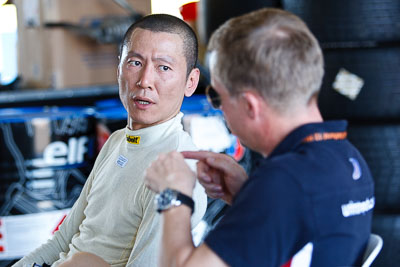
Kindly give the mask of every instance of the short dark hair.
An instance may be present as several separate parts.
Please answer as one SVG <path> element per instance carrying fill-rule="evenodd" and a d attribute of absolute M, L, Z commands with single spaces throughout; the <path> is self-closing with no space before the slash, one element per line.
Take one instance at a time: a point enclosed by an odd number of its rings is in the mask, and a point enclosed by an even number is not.
<path fill-rule="evenodd" d="M 183 42 L 184 55 L 186 60 L 187 66 L 187 76 L 191 71 L 196 66 L 198 54 L 198 41 L 196 35 L 191 27 L 187 23 L 180 19 L 174 16 L 166 14 L 151 14 L 153 15 L 148 15 L 142 18 L 131 25 L 126 32 L 120 47 L 120 56 L 121 56 L 123 48 L 127 45 L 133 32 L 137 28 L 153 31 L 151 32 L 164 32 L 168 33 L 177 34 L 182 38 Z"/>

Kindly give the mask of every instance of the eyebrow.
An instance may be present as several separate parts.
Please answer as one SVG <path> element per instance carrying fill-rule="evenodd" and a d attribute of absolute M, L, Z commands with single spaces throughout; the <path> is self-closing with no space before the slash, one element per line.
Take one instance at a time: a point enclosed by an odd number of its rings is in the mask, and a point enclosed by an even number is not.
<path fill-rule="evenodd" d="M 130 51 L 129 53 L 128 51 L 127 58 L 132 57 L 137 57 L 141 59 L 144 59 L 142 55 L 133 51 Z"/>
<path fill-rule="evenodd" d="M 172 65 L 172 63 L 173 65 L 175 61 L 172 57 L 166 56 L 162 56 L 160 57 L 152 58 L 152 60 L 164 62 Z"/>
<path fill-rule="evenodd" d="M 152 58 L 153 61 L 159 61 L 167 63 L 172 65 L 173 63 L 174 65 L 175 61 L 172 57 L 168 56 L 160 56 L 158 57 Z M 131 57 L 136 57 L 143 60 L 144 58 L 141 54 L 133 51 L 129 51 L 127 56 L 128 58 Z"/>

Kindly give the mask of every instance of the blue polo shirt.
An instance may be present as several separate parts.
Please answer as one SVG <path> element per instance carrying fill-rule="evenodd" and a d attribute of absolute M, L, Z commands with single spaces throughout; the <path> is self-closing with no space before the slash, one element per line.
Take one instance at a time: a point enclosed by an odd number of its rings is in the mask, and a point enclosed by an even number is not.
<path fill-rule="evenodd" d="M 360 265 L 363 253 L 370 235 L 372 212 L 375 203 L 372 177 L 368 167 L 358 150 L 345 138 L 347 123 L 343 120 L 303 125 L 292 132 L 280 143 L 268 157 L 262 160 L 238 193 L 232 205 L 215 229 L 211 231 L 205 241 L 208 246 L 228 264 L 232 266 L 348 266 Z"/>

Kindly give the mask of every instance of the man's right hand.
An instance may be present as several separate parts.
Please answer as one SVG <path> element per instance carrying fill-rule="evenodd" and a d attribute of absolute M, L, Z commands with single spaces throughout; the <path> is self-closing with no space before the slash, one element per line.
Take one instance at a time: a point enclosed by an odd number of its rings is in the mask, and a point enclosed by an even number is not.
<path fill-rule="evenodd" d="M 205 189 L 208 196 L 212 198 L 220 198 L 229 204 L 232 204 L 233 197 L 234 197 L 248 177 L 243 167 L 238 164 L 233 158 L 225 154 L 223 154 L 205 151 L 185 151 L 181 152 L 185 158 L 198 160 L 197 167 L 197 173 L 198 179 Z"/>

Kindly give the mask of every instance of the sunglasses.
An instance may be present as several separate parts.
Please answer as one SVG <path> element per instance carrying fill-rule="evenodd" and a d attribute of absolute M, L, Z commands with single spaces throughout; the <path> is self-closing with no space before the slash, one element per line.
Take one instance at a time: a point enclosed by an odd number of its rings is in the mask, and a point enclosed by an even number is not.
<path fill-rule="evenodd" d="M 216 91 L 210 84 L 208 87 L 207 85 L 205 92 L 207 99 L 211 105 L 214 109 L 220 109 L 221 105 L 221 98 L 219 94 Z"/>

